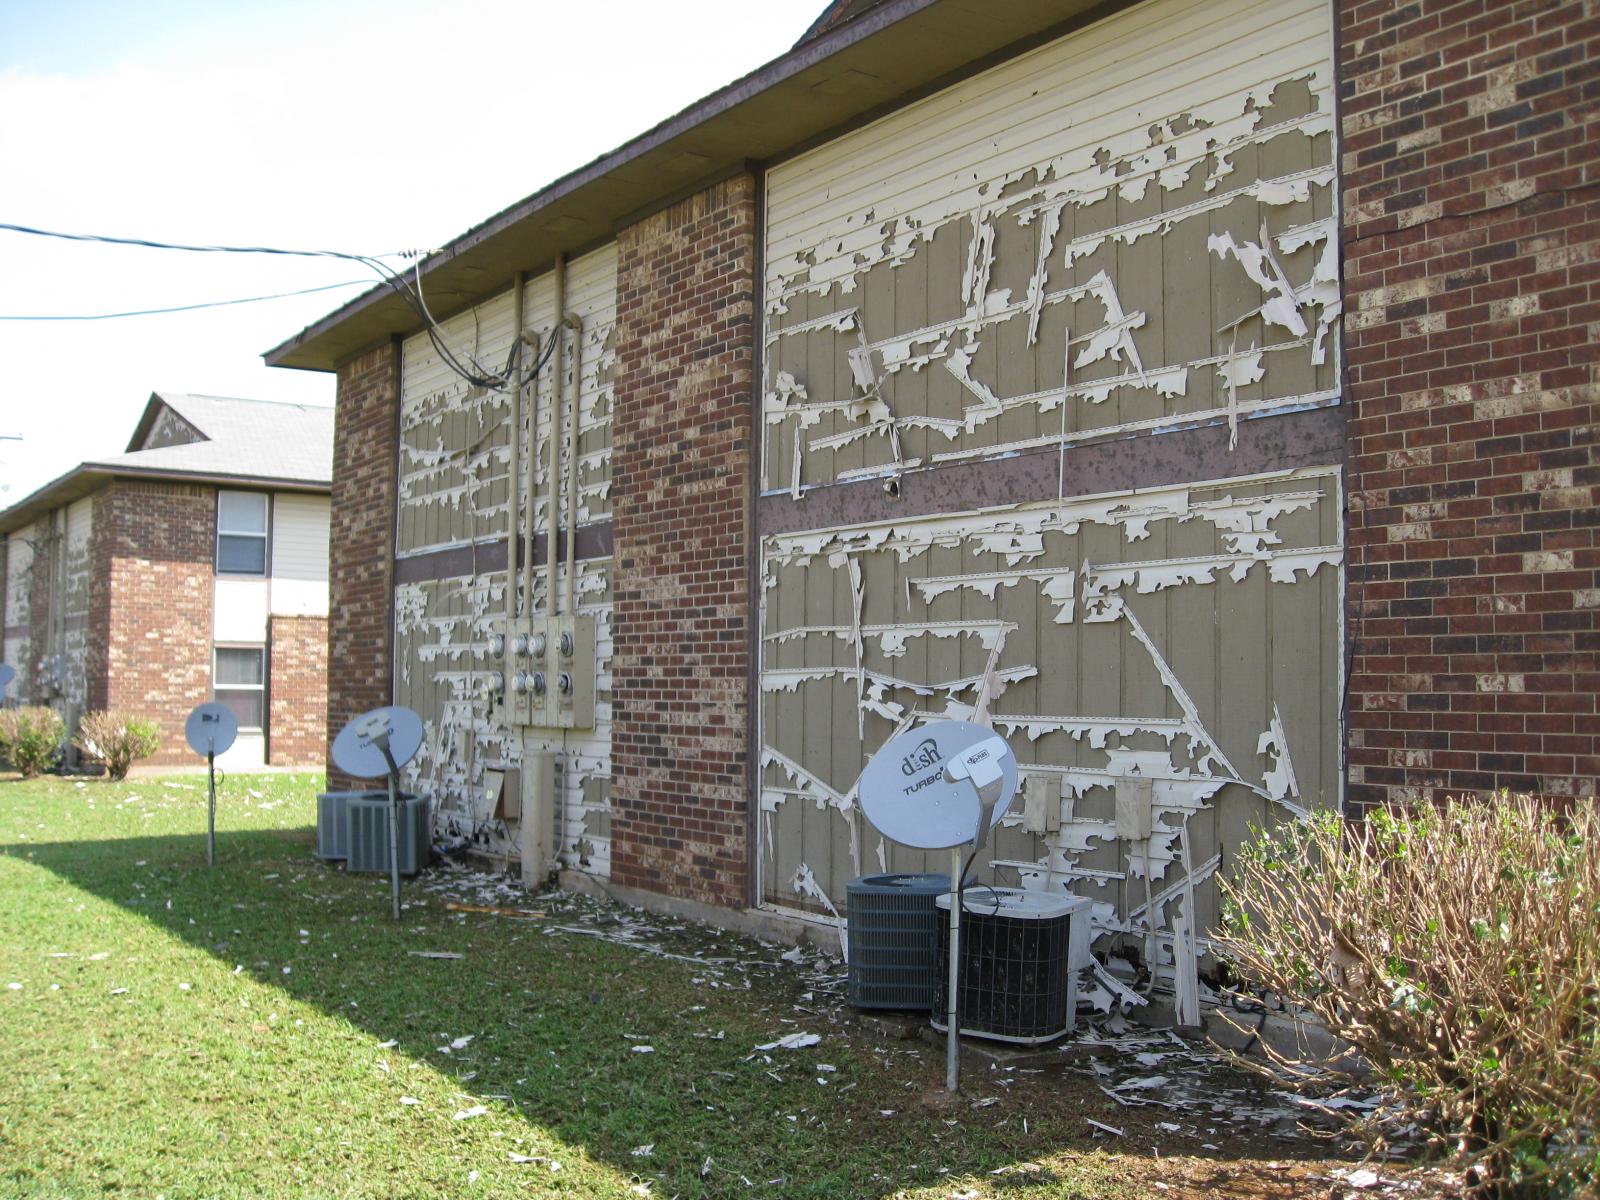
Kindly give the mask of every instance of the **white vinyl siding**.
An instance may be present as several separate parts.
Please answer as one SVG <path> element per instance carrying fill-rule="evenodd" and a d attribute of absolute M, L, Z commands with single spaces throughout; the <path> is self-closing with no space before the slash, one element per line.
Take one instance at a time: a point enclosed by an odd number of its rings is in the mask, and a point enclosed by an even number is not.
<path fill-rule="evenodd" d="M 273 502 L 270 609 L 273 614 L 323 616 L 328 614 L 329 530 L 329 498 L 317 495 L 277 494 Z"/>
<path fill-rule="evenodd" d="M 267 636 L 269 585 L 266 579 L 217 577 L 214 582 L 214 642 L 219 644 L 234 643 L 256 644 L 265 642 Z"/>

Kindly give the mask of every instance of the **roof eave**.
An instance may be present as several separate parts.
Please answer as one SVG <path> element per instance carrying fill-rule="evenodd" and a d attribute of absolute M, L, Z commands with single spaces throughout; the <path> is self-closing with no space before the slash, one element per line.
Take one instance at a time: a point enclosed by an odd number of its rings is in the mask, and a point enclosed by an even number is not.
<path fill-rule="evenodd" d="M 87 462 L 47 483 L 5 510 L 0 510 L 0 535 L 9 534 L 54 510 L 83 498 L 118 479 L 152 480 L 311 493 L 330 493 L 332 484 L 328 480 L 208 471 L 188 471 L 165 468 L 142 468 Z"/>
<path fill-rule="evenodd" d="M 980 66 L 1006 48 L 1035 39 L 1094 10 L 1121 6 L 1105 0 L 891 0 L 793 49 L 467 232 L 421 264 L 428 305 L 436 316 L 449 315 L 509 287 L 515 271 L 541 269 L 556 256 L 609 240 L 619 226 L 692 185 L 751 161 L 769 161 L 892 104 Z M 262 355 L 271 366 L 328 371 L 389 338 L 415 333 L 420 327 L 407 302 L 386 286 L 379 285 Z"/>

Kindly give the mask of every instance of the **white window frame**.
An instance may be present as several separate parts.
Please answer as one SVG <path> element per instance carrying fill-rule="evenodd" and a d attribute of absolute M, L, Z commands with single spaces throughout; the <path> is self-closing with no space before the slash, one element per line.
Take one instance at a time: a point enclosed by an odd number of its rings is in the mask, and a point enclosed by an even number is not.
<path fill-rule="evenodd" d="M 214 644 L 212 664 L 213 691 L 212 700 L 223 704 L 219 692 L 243 693 L 254 692 L 260 695 L 261 723 L 255 726 L 239 725 L 240 731 L 249 733 L 264 732 L 268 723 L 268 707 L 267 676 L 268 666 L 267 647 L 262 644 L 225 644 Z M 244 684 L 222 683 L 218 681 L 218 666 L 219 654 L 224 651 L 252 651 L 259 655 L 261 667 L 259 684 Z"/>
<path fill-rule="evenodd" d="M 269 493 L 245 491 L 227 491 L 219 489 L 217 493 L 216 514 L 216 533 L 214 549 L 214 567 L 217 574 L 255 578 L 266 578 L 271 570 L 270 554 L 271 505 Z M 262 568 L 258 571 L 243 571 L 227 568 L 222 565 L 223 538 L 240 539 L 244 538 L 259 539 L 261 543 Z M 223 499 L 230 496 L 247 497 L 260 500 L 262 508 L 262 529 L 231 529 L 224 526 Z"/>

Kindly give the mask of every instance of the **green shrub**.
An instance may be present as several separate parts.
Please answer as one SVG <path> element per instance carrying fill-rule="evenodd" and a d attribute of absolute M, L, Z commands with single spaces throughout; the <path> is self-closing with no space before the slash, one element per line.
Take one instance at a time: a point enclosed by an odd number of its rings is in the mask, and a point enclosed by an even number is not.
<path fill-rule="evenodd" d="M 61 716 L 49 707 L 0 708 L 0 743 L 13 767 L 26 778 L 37 776 L 55 764 L 65 735 L 65 728 Z"/>
<path fill-rule="evenodd" d="M 1354 824 L 1329 813 L 1283 827 L 1242 849 L 1224 886 L 1225 916 L 1215 944 L 1245 984 L 1268 990 L 1318 1019 L 1362 1060 L 1275 1061 L 1289 1079 L 1377 1083 L 1393 1096 L 1384 1119 L 1424 1129 L 1436 1148 L 1475 1165 L 1480 1178 L 1495 1189 L 1538 1188 L 1536 1194 L 1577 1195 L 1600 1171 L 1600 818 L 1593 800 L 1579 800 L 1568 812 L 1506 793 L 1487 799 L 1456 799 L 1376 811 Z"/>
<path fill-rule="evenodd" d="M 103 763 L 111 780 L 121 780 L 126 777 L 133 762 L 153 755 L 159 747 L 159 727 L 156 722 L 119 712 L 98 710 L 86 713 L 80 722 L 75 744 L 86 757 Z"/>

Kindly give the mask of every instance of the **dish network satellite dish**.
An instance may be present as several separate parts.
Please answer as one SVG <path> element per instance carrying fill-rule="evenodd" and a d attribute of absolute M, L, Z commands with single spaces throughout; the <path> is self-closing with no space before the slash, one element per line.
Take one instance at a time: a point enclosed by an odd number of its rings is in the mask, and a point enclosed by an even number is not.
<path fill-rule="evenodd" d="M 335 738 L 331 751 L 335 764 L 347 774 L 360 778 L 386 778 L 389 797 L 388 832 L 391 873 L 392 916 L 400 919 L 400 882 L 398 848 L 399 808 L 399 772 L 419 751 L 423 738 L 423 724 L 417 712 L 401 706 L 388 706 L 367 712 L 351 720 Z"/>
<path fill-rule="evenodd" d="M 235 714 L 225 706 L 216 702 L 207 702 L 195 707 L 185 721 L 185 734 L 187 742 L 196 753 L 206 757 L 208 765 L 208 828 L 207 857 L 208 867 L 214 866 L 215 854 L 215 829 L 216 783 L 215 756 L 227 751 L 235 742 L 238 728 Z"/>
<path fill-rule="evenodd" d="M 1017 789 L 1017 763 L 1008 743 L 990 727 L 947 719 L 904 731 L 886 742 L 868 763 L 856 786 L 857 801 L 873 826 L 887 838 L 910 847 L 927 850 L 951 849 L 953 894 L 951 906 L 947 1028 L 947 1089 L 954 1092 L 959 1088 L 959 939 L 961 900 L 965 874 L 961 859 L 962 848 L 970 843 L 974 859 L 1010 805 Z"/>

